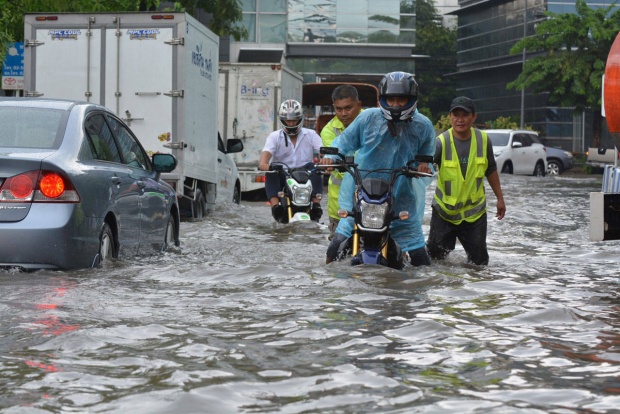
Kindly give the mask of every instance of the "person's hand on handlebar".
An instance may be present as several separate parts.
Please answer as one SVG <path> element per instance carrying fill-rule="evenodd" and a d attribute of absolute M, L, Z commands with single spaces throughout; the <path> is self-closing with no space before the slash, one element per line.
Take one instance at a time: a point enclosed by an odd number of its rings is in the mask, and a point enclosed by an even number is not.
<path fill-rule="evenodd" d="M 330 165 L 334 163 L 334 160 L 330 158 L 324 157 L 320 160 L 319 164 L 322 165 Z M 327 167 L 323 169 L 327 172 L 331 172 L 335 168 L 331 167 Z"/>
<path fill-rule="evenodd" d="M 259 166 L 259 170 L 264 171 L 269 171 L 270 169 L 270 164 L 268 163 L 260 163 Z"/>
<path fill-rule="evenodd" d="M 417 170 L 419 172 L 432 174 L 432 170 L 428 163 L 419 163 Z"/>

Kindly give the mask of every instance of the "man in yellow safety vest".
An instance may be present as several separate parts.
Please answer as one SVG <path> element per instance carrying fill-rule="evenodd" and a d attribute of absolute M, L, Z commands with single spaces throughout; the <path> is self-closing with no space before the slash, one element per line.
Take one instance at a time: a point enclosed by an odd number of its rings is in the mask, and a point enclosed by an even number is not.
<path fill-rule="evenodd" d="M 340 135 L 348 125 L 350 125 L 357 116 L 362 110 L 362 103 L 359 98 L 357 89 L 351 85 L 340 85 L 333 90 L 332 96 L 333 105 L 336 116 L 329 121 L 321 131 L 320 135 L 324 146 L 330 146 L 336 137 Z M 329 240 L 333 238 L 334 232 L 339 222 L 338 209 L 339 211 L 338 196 L 342 179 L 345 173 L 334 170 L 330 174 L 328 185 L 328 205 L 329 227 L 330 233 Z"/>
<path fill-rule="evenodd" d="M 486 242 L 487 230 L 487 208 L 483 179 L 486 178 L 497 199 L 496 216 L 500 220 L 504 217 L 506 210 L 491 142 L 485 132 L 472 127 L 477 117 L 473 101 L 469 97 L 459 96 L 452 101 L 449 115 L 452 127 L 437 137 L 434 161 L 439 166 L 427 246 L 428 253 L 432 259 L 444 259 L 455 247 L 456 238 L 460 241 L 467 255 L 468 262 L 478 265 L 487 265 L 489 260 Z"/>

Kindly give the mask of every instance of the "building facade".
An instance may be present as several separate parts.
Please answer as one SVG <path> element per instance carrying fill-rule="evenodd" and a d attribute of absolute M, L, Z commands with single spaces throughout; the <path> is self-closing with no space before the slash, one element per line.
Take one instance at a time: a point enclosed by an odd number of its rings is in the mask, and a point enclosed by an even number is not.
<path fill-rule="evenodd" d="M 352 82 L 367 82 L 376 84 L 384 73 L 396 70 L 415 72 L 415 57 L 413 53 L 416 35 L 415 0 L 242 0 L 243 22 L 249 33 L 249 39 L 239 42 L 231 41 L 227 47 L 230 62 L 271 61 L 281 56 L 282 62 L 303 76 L 305 82 L 346 80 Z"/>
<path fill-rule="evenodd" d="M 575 114 L 572 108 L 562 108 L 547 105 L 547 94 L 534 94 L 529 91 L 522 91 L 506 88 L 507 84 L 515 80 L 521 72 L 524 62 L 531 57 L 527 52 L 517 55 L 511 55 L 510 50 L 517 41 L 526 36 L 534 36 L 536 24 L 546 18 L 543 12 L 548 11 L 559 14 L 575 12 L 575 1 L 525 0 L 459 0 L 459 9 L 452 13 L 458 16 L 457 81 L 459 94 L 467 95 L 476 101 L 479 116 L 478 120 L 482 122 L 493 120 L 500 116 L 507 117 L 514 116 L 540 133 L 547 145 L 556 146 L 575 152 L 583 152 L 592 144 L 592 111 L 587 111 L 582 114 Z M 612 3 L 612 0 L 587 1 L 589 7 L 605 7 Z M 602 141 L 603 145 L 610 138 L 603 135 Z"/>

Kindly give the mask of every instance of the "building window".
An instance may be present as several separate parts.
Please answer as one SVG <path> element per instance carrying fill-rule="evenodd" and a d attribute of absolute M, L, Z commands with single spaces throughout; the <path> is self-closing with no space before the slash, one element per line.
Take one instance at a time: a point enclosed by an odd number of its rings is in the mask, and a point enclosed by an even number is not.
<path fill-rule="evenodd" d="M 415 40 L 415 0 L 288 0 L 288 42 L 328 43 L 413 44 Z"/>
<path fill-rule="evenodd" d="M 242 0 L 243 22 L 248 31 L 248 37 L 247 42 L 256 43 L 286 43 L 286 17 L 287 9 L 286 0 Z"/>

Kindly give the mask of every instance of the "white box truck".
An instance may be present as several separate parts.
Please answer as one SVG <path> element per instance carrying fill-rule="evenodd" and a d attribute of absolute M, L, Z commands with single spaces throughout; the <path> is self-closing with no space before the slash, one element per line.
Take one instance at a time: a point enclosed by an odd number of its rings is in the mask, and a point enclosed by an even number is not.
<path fill-rule="evenodd" d="M 240 198 L 240 185 L 232 156 L 225 153 L 243 149 L 240 142 L 220 142 L 218 153 L 218 73 L 219 37 L 186 13 L 139 12 L 135 13 L 36 13 L 25 15 L 24 95 L 81 100 L 98 103 L 111 109 L 127 123 L 149 153 L 164 152 L 172 153 L 178 159 L 178 167 L 171 173 L 161 176 L 175 187 L 184 216 L 201 218 L 205 211 L 213 209 L 218 192 L 218 201 L 224 193 L 232 201 L 236 194 Z"/>
<path fill-rule="evenodd" d="M 221 63 L 219 67 L 220 86 L 219 101 L 220 112 L 219 117 L 219 128 L 225 138 L 237 138 L 243 142 L 244 150 L 234 155 L 239 172 L 242 193 L 248 198 L 259 198 L 264 195 L 264 173 L 258 170 L 260 155 L 268 135 L 273 131 L 281 128 L 277 115 L 280 104 L 287 99 L 295 99 L 301 103 L 303 79 L 300 75 L 279 63 Z"/>

